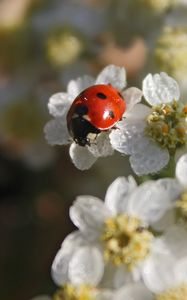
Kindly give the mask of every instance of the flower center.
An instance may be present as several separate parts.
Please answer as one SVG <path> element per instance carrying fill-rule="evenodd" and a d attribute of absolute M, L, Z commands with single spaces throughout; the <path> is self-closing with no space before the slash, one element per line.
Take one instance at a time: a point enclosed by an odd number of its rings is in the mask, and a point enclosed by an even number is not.
<path fill-rule="evenodd" d="M 174 288 L 169 289 L 162 293 L 157 295 L 155 298 L 155 300 L 186 300 L 187 298 L 187 286 L 186 284 L 182 284 Z"/>
<path fill-rule="evenodd" d="M 95 299 L 94 293 L 94 289 L 92 287 L 85 285 L 81 285 L 78 287 L 73 286 L 69 284 L 67 285 L 66 285 L 62 288 L 58 290 L 57 291 L 54 295 L 53 298 L 53 300 L 91 300 Z"/>
<path fill-rule="evenodd" d="M 180 199 L 179 198 L 176 202 L 176 208 L 178 208 L 180 213 L 183 216 L 181 217 L 187 218 L 187 191 L 183 193 L 182 192 Z"/>
<path fill-rule="evenodd" d="M 150 136 L 151 138 L 159 143 L 161 147 L 166 148 L 170 151 L 171 155 L 175 152 L 176 148 L 180 148 L 186 144 L 187 136 L 187 124 L 186 120 L 187 116 L 187 104 L 184 106 L 175 101 L 169 104 L 163 104 L 153 107 L 152 113 L 148 116 L 147 121 L 147 125 L 145 130 L 146 134 Z"/>
<path fill-rule="evenodd" d="M 113 218 L 109 218 L 105 221 L 105 225 L 103 233 L 101 237 L 102 243 L 103 241 L 105 259 L 111 262 L 116 265 L 126 265 L 127 269 L 130 271 L 140 262 L 146 258 L 150 251 L 151 245 L 151 241 L 153 237 L 152 233 L 142 227 L 140 220 L 134 217 L 130 217 L 126 215 L 119 215 Z"/>

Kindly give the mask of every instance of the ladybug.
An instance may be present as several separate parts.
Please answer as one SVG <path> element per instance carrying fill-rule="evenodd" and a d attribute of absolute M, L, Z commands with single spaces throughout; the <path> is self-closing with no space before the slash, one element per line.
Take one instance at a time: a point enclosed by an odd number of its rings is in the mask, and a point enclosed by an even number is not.
<path fill-rule="evenodd" d="M 126 107 L 125 101 L 119 91 L 117 90 L 109 84 L 108 85 L 100 84 L 89 87 L 83 91 L 76 97 L 71 106 L 67 114 L 67 125 L 69 133 L 77 144 L 81 146 L 90 145 L 90 143 L 101 131 L 105 131 L 109 129 L 114 127 L 117 122 L 121 119 L 125 111 Z"/>

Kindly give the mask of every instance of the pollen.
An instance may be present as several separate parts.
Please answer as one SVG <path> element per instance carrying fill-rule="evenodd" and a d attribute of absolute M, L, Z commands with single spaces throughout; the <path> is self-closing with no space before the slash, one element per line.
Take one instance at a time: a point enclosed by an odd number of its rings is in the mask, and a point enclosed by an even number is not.
<path fill-rule="evenodd" d="M 158 105 L 154 107 L 151 113 L 147 118 L 147 125 L 145 131 L 146 134 L 159 144 L 163 148 L 167 148 L 172 155 L 177 148 L 183 147 L 187 142 L 187 105 L 180 104 L 176 101 L 174 101 L 170 104 L 164 104 Z"/>
<path fill-rule="evenodd" d="M 57 291 L 54 295 L 53 298 L 53 300 L 94 300 L 95 298 L 95 289 L 87 285 L 81 285 L 78 287 L 72 286 L 74 285 L 67 284 L 62 288 L 58 290 Z"/>
<path fill-rule="evenodd" d="M 182 215 L 182 217 L 187 218 L 187 192 L 183 192 L 185 193 L 182 193 L 181 197 L 176 202 L 176 207 L 179 211 L 180 215 Z"/>
<path fill-rule="evenodd" d="M 163 135 L 167 135 L 169 132 L 169 128 L 167 124 L 163 124 L 162 129 L 162 131 Z"/>
<path fill-rule="evenodd" d="M 187 286 L 186 284 L 182 284 L 174 288 L 169 289 L 162 293 L 157 295 L 155 298 L 155 300 L 186 300 L 187 298 Z"/>
<path fill-rule="evenodd" d="M 151 242 L 153 237 L 152 233 L 145 229 L 139 219 L 125 215 L 119 215 L 113 218 L 108 218 L 105 223 L 105 227 L 101 236 L 101 240 L 103 244 L 104 252 L 104 256 L 107 261 L 111 261 L 115 266 L 125 265 L 130 272 L 134 268 L 150 254 Z"/>

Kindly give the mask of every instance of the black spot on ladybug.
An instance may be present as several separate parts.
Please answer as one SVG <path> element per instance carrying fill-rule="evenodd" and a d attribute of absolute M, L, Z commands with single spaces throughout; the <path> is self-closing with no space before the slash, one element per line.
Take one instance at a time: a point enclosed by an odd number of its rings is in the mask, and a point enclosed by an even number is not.
<path fill-rule="evenodd" d="M 112 119 L 115 118 L 113 111 L 109 111 L 109 115 Z"/>
<path fill-rule="evenodd" d="M 118 93 L 119 97 L 123 99 L 123 97 L 121 93 L 119 91 Z"/>
<path fill-rule="evenodd" d="M 77 115 L 82 116 L 87 114 L 88 112 L 88 107 L 85 105 L 80 105 L 76 107 L 75 112 Z"/>
<path fill-rule="evenodd" d="M 97 92 L 97 97 L 101 99 L 106 99 L 108 97 L 103 93 L 99 92 L 98 94 Z"/>

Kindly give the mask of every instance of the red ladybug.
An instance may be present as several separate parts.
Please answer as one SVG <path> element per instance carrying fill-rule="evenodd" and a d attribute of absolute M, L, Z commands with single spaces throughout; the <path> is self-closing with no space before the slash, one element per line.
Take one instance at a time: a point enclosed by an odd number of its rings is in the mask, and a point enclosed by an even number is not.
<path fill-rule="evenodd" d="M 90 141 L 98 134 L 102 131 L 105 131 L 113 127 L 122 117 L 125 111 L 126 107 L 125 101 L 119 91 L 114 88 L 110 85 L 99 84 L 90 87 L 81 92 L 75 99 L 72 104 L 68 112 L 67 117 L 67 126 L 70 134 L 76 143 L 81 146 L 90 145 Z"/>

